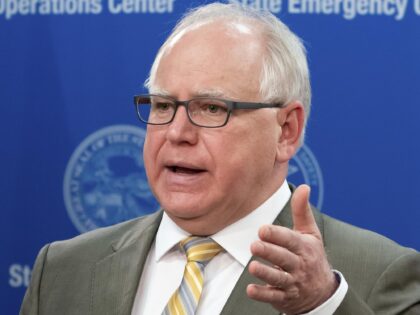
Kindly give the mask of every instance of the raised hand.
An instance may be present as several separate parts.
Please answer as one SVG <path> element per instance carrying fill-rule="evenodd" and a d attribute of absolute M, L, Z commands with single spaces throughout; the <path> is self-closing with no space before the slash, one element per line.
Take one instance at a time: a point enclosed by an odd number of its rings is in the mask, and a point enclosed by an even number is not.
<path fill-rule="evenodd" d="M 294 192 L 291 202 L 294 226 L 292 230 L 284 227 L 271 225 L 262 226 L 259 231 L 260 240 L 255 242 L 251 246 L 252 255 L 262 258 L 266 263 L 254 260 L 249 264 L 249 272 L 266 283 L 265 285 L 251 284 L 247 286 L 247 293 L 250 298 L 271 304 L 276 309 L 287 314 L 300 314 L 310 311 L 323 303 L 334 293 L 338 286 L 335 276 L 331 269 L 326 257 L 321 234 L 317 226 L 309 204 L 310 188 L 306 185 L 301 185 Z"/>

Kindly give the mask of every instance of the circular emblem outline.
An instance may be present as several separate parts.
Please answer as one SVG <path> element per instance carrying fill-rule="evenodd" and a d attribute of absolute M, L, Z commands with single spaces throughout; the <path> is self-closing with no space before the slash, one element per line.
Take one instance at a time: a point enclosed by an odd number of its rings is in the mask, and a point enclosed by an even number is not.
<path fill-rule="evenodd" d="M 74 172 L 83 172 L 75 169 L 80 166 L 81 160 L 87 155 L 92 155 L 92 148 L 95 144 L 104 139 L 115 134 L 128 134 L 140 138 L 144 141 L 146 131 L 142 128 L 130 125 L 112 125 L 96 130 L 81 141 L 72 154 L 67 164 L 64 175 L 63 186 L 63 196 L 66 210 L 72 223 L 80 233 L 86 232 L 98 227 L 102 227 L 91 223 L 92 220 L 84 213 L 83 205 L 80 203 L 75 205 L 72 199 L 72 190 L 76 189 L 71 185 L 77 185 L 77 183 L 73 183 L 74 179 Z M 101 149 L 99 148 L 93 150 L 99 151 Z M 140 148 L 142 150 L 143 146 L 142 144 Z M 140 154 L 141 150 L 137 153 Z M 83 162 L 87 163 L 88 161 Z"/>
<path fill-rule="evenodd" d="M 311 188 L 311 199 L 315 206 L 321 211 L 324 195 L 324 183 L 322 174 L 321 169 L 318 162 L 313 153 L 306 144 L 303 144 L 297 153 L 292 159 L 297 165 L 299 170 L 302 172 L 304 183 L 308 184 Z"/>

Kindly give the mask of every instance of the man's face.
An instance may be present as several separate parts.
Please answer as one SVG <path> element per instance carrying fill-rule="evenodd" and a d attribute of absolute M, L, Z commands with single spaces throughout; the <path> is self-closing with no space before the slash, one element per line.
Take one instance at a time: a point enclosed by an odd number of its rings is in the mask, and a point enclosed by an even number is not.
<path fill-rule="evenodd" d="M 280 185 L 284 179 L 285 171 L 284 161 L 279 162 L 277 154 L 279 138 L 282 132 L 277 109 L 240 110 L 233 112 L 227 125 L 220 128 L 204 128 L 193 125 L 188 119 L 185 108 L 180 106 L 171 124 L 159 126 L 148 125 L 144 151 L 144 158 L 148 179 L 154 193 L 167 214 L 182 228 L 193 234 L 202 235 L 213 234 L 252 211 L 272 194 Z M 179 100 L 184 100 L 215 93 L 221 98 L 244 101 L 262 101 L 259 92 L 259 79 L 262 65 L 263 47 L 260 39 L 243 25 L 237 29 L 218 23 L 212 23 L 188 32 L 177 41 L 163 57 L 159 65 L 154 84 L 158 89 Z"/>

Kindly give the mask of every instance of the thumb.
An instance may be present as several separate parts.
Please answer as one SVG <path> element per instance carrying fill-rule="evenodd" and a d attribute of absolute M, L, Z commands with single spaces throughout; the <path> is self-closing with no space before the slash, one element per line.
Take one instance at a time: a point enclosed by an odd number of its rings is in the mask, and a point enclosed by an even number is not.
<path fill-rule="evenodd" d="M 309 203 L 310 189 L 309 185 L 303 185 L 298 186 L 293 194 L 291 200 L 292 214 L 294 225 L 294 230 L 306 234 L 311 234 L 315 236 L 320 237 L 320 233 L 318 228 Z"/>

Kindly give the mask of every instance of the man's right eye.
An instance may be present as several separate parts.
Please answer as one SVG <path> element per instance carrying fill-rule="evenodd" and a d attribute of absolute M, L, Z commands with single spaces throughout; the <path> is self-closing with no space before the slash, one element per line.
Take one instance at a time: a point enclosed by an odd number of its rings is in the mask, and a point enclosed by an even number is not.
<path fill-rule="evenodd" d="M 171 105 L 171 104 L 163 102 L 161 102 L 153 104 L 153 108 L 156 110 L 162 111 L 166 111 L 170 109 Z"/>

